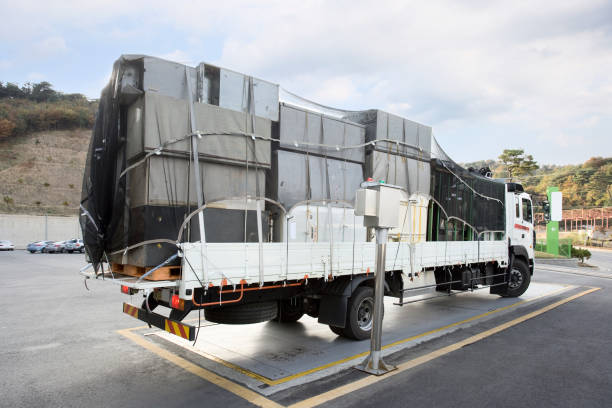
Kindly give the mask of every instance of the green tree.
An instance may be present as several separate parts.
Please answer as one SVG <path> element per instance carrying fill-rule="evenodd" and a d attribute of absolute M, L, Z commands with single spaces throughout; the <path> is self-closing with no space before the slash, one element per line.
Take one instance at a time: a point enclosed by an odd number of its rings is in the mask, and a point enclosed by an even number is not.
<path fill-rule="evenodd" d="M 32 86 L 31 98 L 38 102 L 46 102 L 53 101 L 58 99 L 58 95 L 56 91 L 52 89 L 52 85 L 46 81 L 42 81 L 44 82 L 37 83 Z"/>
<path fill-rule="evenodd" d="M 518 170 L 516 173 L 517 177 L 519 175 L 527 175 L 533 173 L 535 170 L 539 169 L 539 166 L 535 160 L 534 160 L 532 155 L 528 155 L 523 158 L 523 159 Z"/>
<path fill-rule="evenodd" d="M 502 163 L 510 179 L 516 176 L 527 175 L 538 169 L 539 167 L 536 161 L 534 160 L 532 155 L 525 155 L 523 149 L 505 149 L 499 157 L 499 159 Z"/>

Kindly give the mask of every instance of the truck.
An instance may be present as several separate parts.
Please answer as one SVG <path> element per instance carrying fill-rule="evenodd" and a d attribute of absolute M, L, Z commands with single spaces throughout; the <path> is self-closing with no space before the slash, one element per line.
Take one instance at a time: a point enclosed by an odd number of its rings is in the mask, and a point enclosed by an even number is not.
<path fill-rule="evenodd" d="M 385 296 L 397 297 L 399 306 L 423 293 L 445 296 L 484 288 L 497 295 L 517 298 L 527 290 L 533 273 L 535 237 L 531 199 L 520 183 L 492 178 L 488 169 L 465 169 L 452 160 L 437 143 L 432 128 L 381 110 L 350 111 L 327 107 L 294 95 L 272 83 L 206 63 L 193 67 L 143 55 L 123 55 L 115 64 L 109 85 L 103 90 L 84 173 L 80 221 L 90 268 L 81 270 L 81 275 L 118 285 L 123 294 L 142 297 L 140 304 L 123 303 L 123 313 L 193 342 L 199 329 L 184 320 L 193 310 L 209 321 L 224 324 L 246 324 L 275 320 L 282 324 L 295 322 L 306 314 L 329 326 L 335 334 L 359 341 L 371 337 L 374 302 L 374 274 L 384 273 Z M 355 211 L 355 194 L 363 182 L 393 185 L 400 190 L 399 227 L 389 230 L 384 271 L 376 271 L 374 232 Z"/>

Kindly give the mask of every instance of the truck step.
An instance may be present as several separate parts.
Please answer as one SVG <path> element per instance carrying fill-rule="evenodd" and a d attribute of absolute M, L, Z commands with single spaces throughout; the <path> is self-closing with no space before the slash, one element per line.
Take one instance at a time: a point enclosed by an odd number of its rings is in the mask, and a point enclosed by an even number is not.
<path fill-rule="evenodd" d="M 144 278 L 146 280 L 155 281 L 172 280 L 176 280 L 180 279 L 181 273 L 181 266 L 166 266 L 159 268 L 149 275 Z M 114 273 L 136 277 L 140 277 L 153 268 L 154 267 L 142 267 L 133 265 L 125 264 L 111 263 L 111 271 Z"/>

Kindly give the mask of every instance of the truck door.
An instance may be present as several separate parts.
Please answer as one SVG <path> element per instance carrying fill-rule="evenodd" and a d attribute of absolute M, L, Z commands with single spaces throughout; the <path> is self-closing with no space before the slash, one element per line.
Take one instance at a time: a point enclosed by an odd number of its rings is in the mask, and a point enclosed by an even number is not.
<path fill-rule="evenodd" d="M 515 220 L 512 241 L 512 245 L 521 245 L 526 249 L 530 259 L 533 259 L 534 253 L 533 244 L 533 231 L 534 229 L 533 222 L 532 203 L 528 194 L 523 193 L 515 195 Z"/>

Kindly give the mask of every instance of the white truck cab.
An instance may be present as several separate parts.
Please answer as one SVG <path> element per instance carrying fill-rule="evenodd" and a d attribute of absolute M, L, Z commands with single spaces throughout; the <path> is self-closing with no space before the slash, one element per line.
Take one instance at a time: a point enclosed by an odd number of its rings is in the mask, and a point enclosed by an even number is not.
<path fill-rule="evenodd" d="M 517 273 L 521 268 L 528 268 L 530 275 L 533 275 L 534 261 L 534 253 L 535 237 L 533 211 L 533 207 L 530 195 L 525 192 L 522 185 L 518 183 L 508 182 L 506 185 L 506 236 L 509 246 L 510 265 L 509 280 L 510 289 L 513 285 L 521 286 L 522 280 L 521 274 Z"/>

